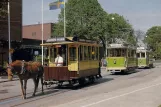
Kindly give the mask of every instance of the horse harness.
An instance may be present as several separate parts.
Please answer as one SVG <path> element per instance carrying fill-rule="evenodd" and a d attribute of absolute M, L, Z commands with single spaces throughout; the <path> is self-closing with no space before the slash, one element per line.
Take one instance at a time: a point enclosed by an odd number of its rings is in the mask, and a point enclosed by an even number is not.
<path fill-rule="evenodd" d="M 25 74 L 26 70 L 24 66 L 25 61 L 23 60 L 22 60 L 21 73 L 19 74 Z"/>
<path fill-rule="evenodd" d="M 25 62 L 26 61 L 22 60 L 21 71 L 20 75 L 21 74 L 25 74 L 27 70 L 25 67 Z M 38 66 L 38 71 L 40 71 L 40 68 Z M 28 70 L 31 72 L 32 72 L 32 70 Z M 29 62 L 27 62 L 28 64 L 29 66 Z"/>

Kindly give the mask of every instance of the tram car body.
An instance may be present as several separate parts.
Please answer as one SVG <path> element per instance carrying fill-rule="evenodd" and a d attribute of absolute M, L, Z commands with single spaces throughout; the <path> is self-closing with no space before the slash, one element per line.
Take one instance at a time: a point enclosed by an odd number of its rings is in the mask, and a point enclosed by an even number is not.
<path fill-rule="evenodd" d="M 73 83 L 78 82 L 82 85 L 87 77 L 92 82 L 99 73 L 100 67 L 99 62 L 100 64 L 99 52 L 99 48 L 102 46 L 97 43 L 97 42 L 89 40 L 84 39 L 80 39 L 77 37 L 67 37 L 65 38 L 54 38 L 48 39 L 46 43 L 42 44 L 47 50 L 45 62 L 47 66 L 44 67 L 44 80 L 47 81 L 57 81 L 60 83 L 64 83 L 62 82 L 68 81 L 69 83 Z M 60 53 L 64 60 L 64 62 L 63 66 L 56 66 L 55 61 L 55 60 L 57 53 Z"/>
<path fill-rule="evenodd" d="M 150 52 L 146 49 L 144 48 L 146 47 L 138 47 L 137 50 L 138 66 L 138 68 L 152 68 L 153 66 L 153 61 L 150 59 L 149 54 Z"/>
<path fill-rule="evenodd" d="M 106 56 L 107 64 L 107 71 L 110 71 L 112 73 L 120 72 L 124 72 L 124 73 L 135 69 L 137 68 L 137 64 L 136 51 L 136 47 L 132 46 L 128 44 L 109 44 L 109 46 L 107 48 L 107 58 Z"/>

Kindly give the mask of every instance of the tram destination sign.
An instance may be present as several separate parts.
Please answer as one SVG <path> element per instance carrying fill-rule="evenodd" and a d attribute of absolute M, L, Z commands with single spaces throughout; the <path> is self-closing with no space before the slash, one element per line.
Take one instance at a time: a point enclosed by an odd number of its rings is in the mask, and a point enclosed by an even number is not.
<path fill-rule="evenodd" d="M 65 41 L 65 38 L 63 37 L 59 38 L 61 37 L 57 38 L 51 38 L 46 41 L 47 42 L 60 42 Z"/>
<path fill-rule="evenodd" d="M 88 40 L 83 39 L 79 39 L 79 42 L 83 42 L 92 43 L 96 43 L 96 41 Z"/>

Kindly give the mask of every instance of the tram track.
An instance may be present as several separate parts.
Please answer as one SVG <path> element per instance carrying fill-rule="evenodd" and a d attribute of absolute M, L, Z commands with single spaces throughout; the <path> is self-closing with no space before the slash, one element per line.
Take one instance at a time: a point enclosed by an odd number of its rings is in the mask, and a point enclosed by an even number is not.
<path fill-rule="evenodd" d="M 44 94 L 41 93 L 41 88 L 38 89 L 36 96 L 32 97 L 32 93 L 34 92 L 29 92 L 25 95 L 27 95 L 27 99 L 23 100 L 22 99 L 21 94 L 12 96 L 5 98 L 0 99 L 0 106 L 3 105 L 11 103 L 9 104 L 11 104 L 10 107 L 14 107 L 23 105 L 24 104 L 31 103 L 35 101 L 36 101 L 50 97 L 54 96 L 52 95 L 57 95 L 67 92 L 72 91 L 72 89 L 66 88 L 58 89 L 58 88 L 54 86 L 49 88 L 44 89 Z M 17 104 L 12 104 L 13 102 Z"/>
<path fill-rule="evenodd" d="M 40 97 L 35 97 L 34 99 L 30 98 L 32 99 L 26 99 L 29 101 L 24 100 L 23 102 L 12 105 L 9 107 L 14 107 L 21 106 L 25 104 L 26 104 L 38 101 L 42 99 L 48 98 L 54 96 L 52 95 L 57 95 L 67 92 L 72 91 L 73 90 L 63 90 L 56 92 L 52 94 L 45 95 Z"/>

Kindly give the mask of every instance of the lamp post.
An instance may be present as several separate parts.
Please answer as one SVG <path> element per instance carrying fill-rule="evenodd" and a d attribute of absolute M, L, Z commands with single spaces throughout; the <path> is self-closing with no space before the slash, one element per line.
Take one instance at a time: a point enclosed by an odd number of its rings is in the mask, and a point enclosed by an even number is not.
<path fill-rule="evenodd" d="M 112 26 L 114 24 L 113 21 L 114 20 L 116 19 L 114 17 L 110 18 L 112 19 Z M 112 42 L 114 42 L 114 38 L 112 38 Z"/>
<path fill-rule="evenodd" d="M 8 38 L 9 52 L 9 63 L 13 62 L 12 61 L 11 56 L 11 51 L 10 53 L 11 47 L 10 34 L 10 0 L 8 0 Z"/>
<path fill-rule="evenodd" d="M 106 48 L 105 51 L 107 57 L 107 47 L 108 43 L 107 40 L 107 36 L 106 34 L 105 39 L 106 40 L 105 45 Z M 112 20 L 112 24 L 113 24 L 113 20 L 115 20 L 115 18 L 113 17 L 110 19 Z M 113 43 L 113 39 L 112 37 L 112 41 Z"/>

